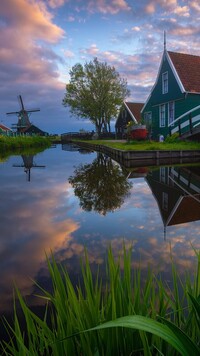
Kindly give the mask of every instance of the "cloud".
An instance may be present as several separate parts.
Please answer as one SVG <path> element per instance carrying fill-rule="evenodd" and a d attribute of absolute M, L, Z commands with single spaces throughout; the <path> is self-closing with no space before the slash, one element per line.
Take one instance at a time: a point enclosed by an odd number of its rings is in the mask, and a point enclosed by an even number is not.
<path fill-rule="evenodd" d="M 39 39 L 48 42 L 54 43 L 58 41 L 64 35 L 64 31 L 60 27 L 52 23 L 53 18 L 52 14 L 48 12 L 43 2 L 39 2 L 35 1 L 29 2 L 25 0 L 8 0 L 1 5 L 1 15 L 4 19 L 6 24 L 6 31 L 9 35 L 12 41 L 12 35 L 15 35 L 15 39 L 18 38 L 18 44 L 25 44 L 28 37 L 29 38 L 38 40 Z M 2 41 L 3 39 L 1 35 Z M 13 44 L 13 42 L 10 43 Z"/>
<path fill-rule="evenodd" d="M 125 0 L 89 0 L 88 3 L 87 8 L 90 13 L 94 13 L 99 12 L 105 14 L 110 14 L 114 15 L 120 12 L 121 11 L 127 11 L 131 9 L 131 8 Z"/>
<path fill-rule="evenodd" d="M 200 12 L 200 7 L 199 0 L 195 0 L 197 1 L 190 1 L 190 5 L 192 9 L 193 10 L 199 12 Z"/>
<path fill-rule="evenodd" d="M 64 50 L 64 56 L 67 58 L 73 58 L 75 56 L 73 52 L 69 50 Z"/>
<path fill-rule="evenodd" d="M 97 56 L 97 55 L 99 52 L 99 50 L 96 44 L 92 44 L 89 48 L 82 50 L 81 49 L 81 53 L 86 54 L 92 56 Z"/>
<path fill-rule="evenodd" d="M 2 277 L 0 283 L 0 290 L 8 291 L 1 300 L 1 304 L 0 308 L 6 310 L 12 300 L 12 287 L 14 280 L 24 296 L 31 293 L 33 284 L 32 280 L 35 278 L 40 268 L 45 262 L 45 251 L 48 255 L 52 251 L 56 252 L 66 248 L 69 254 L 71 250 L 74 255 L 80 253 L 80 248 L 75 248 L 73 240 L 73 233 L 79 229 L 79 224 L 65 215 L 70 208 L 69 203 L 71 191 L 69 185 L 61 183 L 55 187 L 53 177 L 46 183 L 47 189 L 42 184 L 36 192 L 34 185 L 29 189 L 28 196 L 25 196 L 23 191 L 20 190 L 16 191 L 16 196 L 20 197 L 17 204 L 18 206 L 16 209 L 16 201 L 7 195 L 7 200 L 11 199 L 9 207 L 10 213 L 8 213 L 7 208 L 3 202 L 6 197 L 2 193 L 1 208 L 2 216 L 4 221 L 1 225 L 0 262 L 2 271 L 9 255 L 10 263 Z M 16 227 L 15 231 L 10 232 L 9 227 L 11 221 Z M 60 215 L 56 221 L 56 213 Z M 67 190 L 66 197 L 62 194 Z M 26 264 L 26 271 L 23 270 Z M 66 212 L 62 207 L 65 206 Z M 43 199 L 40 199 L 42 193 Z M 9 236 L 9 241 L 6 237 Z M 19 219 L 21 223 L 18 224 Z"/>
<path fill-rule="evenodd" d="M 142 102 L 146 99 L 156 79 L 157 71 L 160 62 L 161 56 L 160 52 L 157 54 L 153 53 L 143 54 L 145 53 L 131 55 L 122 53 L 123 52 L 110 50 L 111 51 L 102 51 L 94 45 L 81 51 L 81 53 L 85 55 L 85 60 L 91 60 L 95 55 L 100 62 L 105 62 L 114 67 L 121 77 L 127 80 L 128 87 L 131 89 L 131 94 L 130 98 Z"/>
<path fill-rule="evenodd" d="M 1 32 L 0 43 L 0 73 L 1 79 L 5 83 L 0 89 L 0 94 L 3 99 L 3 105 L 1 105 L 1 117 L 8 111 L 16 110 L 17 96 L 19 94 L 25 95 L 28 103 L 31 105 L 34 100 L 34 106 L 38 106 L 47 105 L 46 98 L 50 101 L 50 106 L 61 96 L 61 92 L 64 88 L 63 84 L 60 80 L 59 67 L 64 65 L 64 58 L 57 52 L 53 49 L 52 45 L 56 45 L 62 40 L 65 33 L 63 29 L 54 23 L 54 17 L 47 9 L 43 1 L 8 0 L 1 3 L 1 17 L 0 28 Z M 61 97 L 55 106 L 61 105 Z M 44 129 L 48 132 L 48 128 Z"/>
<path fill-rule="evenodd" d="M 155 12 L 155 5 L 152 1 L 152 3 L 147 4 L 145 8 L 145 12 L 148 14 L 151 14 Z"/>
<path fill-rule="evenodd" d="M 69 2 L 66 0 L 48 0 L 48 6 L 54 9 L 55 8 L 63 6 L 66 2 Z"/>

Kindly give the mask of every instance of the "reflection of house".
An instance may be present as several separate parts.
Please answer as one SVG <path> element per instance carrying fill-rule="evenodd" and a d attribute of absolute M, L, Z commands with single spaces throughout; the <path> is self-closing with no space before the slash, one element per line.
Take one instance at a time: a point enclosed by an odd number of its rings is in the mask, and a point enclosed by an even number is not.
<path fill-rule="evenodd" d="M 127 124 L 129 121 L 133 121 L 136 125 L 137 124 L 141 122 L 141 115 L 140 113 L 144 104 L 142 103 L 136 103 L 128 102 L 124 102 L 120 110 L 115 126 L 116 133 L 118 138 L 122 138 L 123 136 L 126 132 L 126 128 Z"/>
<path fill-rule="evenodd" d="M 158 204 L 165 228 L 166 226 L 175 225 L 200 220 L 200 167 L 180 167 L 161 167 L 157 170 L 153 171 L 147 175 L 146 179 Z"/>
<path fill-rule="evenodd" d="M 6 126 L 2 124 L 0 124 L 0 134 L 7 135 L 8 135 L 12 134 L 12 130 Z"/>
<path fill-rule="evenodd" d="M 184 137 L 191 135 L 196 135 L 197 140 L 200 133 L 200 56 L 186 54 L 167 51 L 165 47 L 164 50 L 160 66 L 155 83 L 148 98 L 142 110 L 142 116 L 148 128 L 152 130 L 152 138 L 156 139 L 162 134 L 165 138 L 168 134 L 175 133 Z"/>

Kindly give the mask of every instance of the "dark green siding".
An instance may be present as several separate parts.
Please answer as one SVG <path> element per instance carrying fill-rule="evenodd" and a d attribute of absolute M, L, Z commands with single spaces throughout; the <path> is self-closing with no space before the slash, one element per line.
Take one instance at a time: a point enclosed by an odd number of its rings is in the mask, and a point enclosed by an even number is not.
<path fill-rule="evenodd" d="M 196 94 L 190 94 L 182 93 L 176 78 L 171 68 L 165 55 L 164 54 L 158 78 L 144 109 L 142 113 L 143 121 L 145 117 L 145 113 L 152 112 L 152 127 L 151 127 L 153 139 L 158 139 L 161 134 L 166 138 L 170 133 L 168 126 L 168 104 L 170 101 L 174 101 L 174 109 L 175 119 L 182 115 L 196 106 L 200 105 L 200 95 Z M 162 95 L 162 74 L 168 71 L 168 93 Z M 165 105 L 165 127 L 160 127 L 160 117 L 159 112 L 161 103 Z M 200 112 L 197 111 L 193 114 L 196 115 Z M 183 122 L 185 119 L 180 120 Z"/>

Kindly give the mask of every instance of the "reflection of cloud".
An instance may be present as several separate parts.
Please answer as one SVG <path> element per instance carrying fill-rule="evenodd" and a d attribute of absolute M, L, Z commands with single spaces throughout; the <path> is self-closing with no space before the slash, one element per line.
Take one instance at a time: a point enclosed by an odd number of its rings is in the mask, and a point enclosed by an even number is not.
<path fill-rule="evenodd" d="M 195 254 L 192 248 L 191 242 L 196 249 L 200 249 L 200 235 L 199 222 L 167 227 L 166 240 L 164 240 L 164 229 L 158 207 L 149 187 L 143 178 L 132 179 L 131 195 L 125 201 L 121 208 L 105 217 L 92 213 L 87 213 L 80 209 L 79 202 L 73 195 L 73 189 L 67 182 L 63 183 L 63 175 L 56 165 L 49 171 L 49 176 L 44 182 L 38 172 L 39 179 L 34 187 L 34 181 L 25 188 L 24 183 L 16 185 L 14 178 L 5 189 L 0 188 L 1 233 L 0 246 L 0 267 L 1 273 L 0 290 L 5 292 L 1 299 L 1 308 L 5 311 L 12 297 L 10 286 L 14 279 L 23 295 L 30 295 L 33 291 L 33 284 L 29 277 L 36 279 L 43 286 L 43 276 L 46 282 L 49 276 L 45 262 L 45 251 L 48 255 L 52 250 L 58 262 L 62 262 L 67 268 L 71 276 L 80 276 L 80 258 L 84 258 L 84 247 L 88 252 L 88 259 L 95 271 L 100 264 L 101 273 L 105 274 L 105 260 L 107 248 L 111 245 L 115 259 L 123 253 L 123 244 L 127 249 L 132 247 L 132 268 L 140 267 L 145 273 L 150 266 L 156 274 L 160 270 L 170 281 L 171 271 L 171 254 L 178 269 L 182 275 L 187 267 L 187 272 L 193 271 Z M 64 182 L 66 177 L 67 166 L 62 162 L 62 169 L 64 173 Z M 15 231 L 11 232 L 10 225 L 15 226 Z M 5 200 L 8 204 L 6 207 Z"/>
<path fill-rule="evenodd" d="M 72 253 L 76 252 L 81 253 L 77 243 L 73 245 L 72 240 L 72 234 L 79 228 L 79 224 L 70 218 L 66 218 L 60 221 L 55 221 L 56 204 L 61 201 L 64 188 L 61 184 L 52 191 L 47 190 L 42 192 L 43 196 L 42 201 L 40 198 L 40 191 L 32 192 L 29 196 L 25 197 L 25 201 L 20 202 L 14 200 L 12 205 L 9 206 L 10 214 L 6 213 L 4 215 L 3 223 L 1 223 L 1 242 L 0 240 L 1 271 L 6 267 L 6 272 L 2 274 L 0 284 L 0 290 L 7 290 L 5 301 L 1 296 L 1 308 L 5 309 L 8 299 L 12 297 L 10 286 L 15 282 L 24 295 L 30 294 L 33 282 L 29 278 L 35 278 L 41 265 L 45 260 L 45 252 L 49 253 L 51 250 L 55 252 L 59 250 L 66 249 L 70 246 Z M 16 228 L 14 232 L 10 233 L 9 225 L 10 223 L 10 215 L 12 216 L 12 223 Z M 7 256 L 9 256 L 9 262 L 7 266 Z M 26 265 L 26 271 L 23 270 Z M 1 211 L 3 212 L 3 207 Z"/>

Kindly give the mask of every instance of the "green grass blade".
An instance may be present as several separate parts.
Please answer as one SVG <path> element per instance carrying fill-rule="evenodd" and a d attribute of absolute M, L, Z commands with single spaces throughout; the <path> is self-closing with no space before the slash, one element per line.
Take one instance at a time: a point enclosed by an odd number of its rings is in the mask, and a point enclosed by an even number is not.
<path fill-rule="evenodd" d="M 134 315 L 132 316 L 128 316 L 116 319 L 117 320 L 107 322 L 94 328 L 90 329 L 86 331 L 101 330 L 107 328 L 117 327 L 130 328 L 145 331 L 156 335 L 166 341 L 172 346 L 183 356 L 193 355 L 194 356 L 199 356 L 200 350 L 189 338 L 189 337 L 173 324 L 162 319 L 167 325 L 162 324 L 158 321 L 142 316 Z"/>

